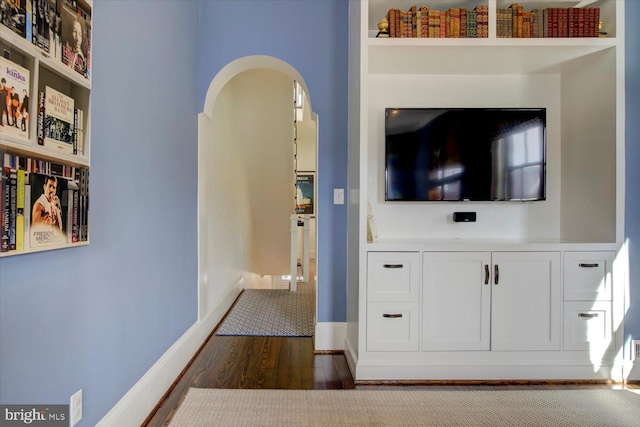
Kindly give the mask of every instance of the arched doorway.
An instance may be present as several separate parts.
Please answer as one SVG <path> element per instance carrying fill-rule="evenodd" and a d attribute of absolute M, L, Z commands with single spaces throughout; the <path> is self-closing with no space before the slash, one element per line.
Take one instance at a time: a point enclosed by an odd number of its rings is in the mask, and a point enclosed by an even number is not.
<path fill-rule="evenodd" d="M 273 245 L 286 244 L 289 254 L 289 211 L 285 216 L 280 212 L 283 203 L 293 208 L 295 194 L 292 156 L 294 135 L 293 82 L 298 82 L 303 89 L 310 110 L 309 118 L 316 123 L 314 140 L 316 181 L 321 178 L 317 174 L 317 116 L 311 109 L 311 98 L 303 78 L 292 66 L 276 58 L 267 56 L 249 56 L 234 61 L 223 68 L 212 81 L 206 96 L 204 110 L 199 116 L 198 175 L 199 319 L 203 319 L 235 287 L 250 287 L 265 274 L 278 274 L 272 269 L 280 262 Z M 287 181 L 287 189 L 283 194 L 271 190 L 281 185 L 283 179 Z M 286 225 L 286 243 L 281 242 L 283 220 Z M 320 261 L 316 258 L 316 272 Z M 287 147 L 291 151 L 286 159 Z"/>

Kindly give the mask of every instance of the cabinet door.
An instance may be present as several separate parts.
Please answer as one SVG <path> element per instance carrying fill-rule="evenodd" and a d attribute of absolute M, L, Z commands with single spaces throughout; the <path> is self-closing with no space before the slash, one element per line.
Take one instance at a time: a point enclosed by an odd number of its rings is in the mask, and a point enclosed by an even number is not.
<path fill-rule="evenodd" d="M 367 279 L 367 301 L 393 301 L 418 302 L 419 296 L 420 272 L 420 254 L 416 252 L 368 252 Z"/>
<path fill-rule="evenodd" d="M 604 351 L 615 349 L 615 344 L 612 333 L 611 301 L 597 301 L 595 302 L 564 302 L 564 329 L 563 350 L 584 350 L 591 351 L 594 357 L 601 356 Z"/>
<path fill-rule="evenodd" d="M 418 328 L 419 324 L 418 315 L 418 303 L 390 302 L 371 302 L 367 304 L 367 351 L 418 351 Z"/>
<path fill-rule="evenodd" d="M 456 253 L 428 252 L 423 255 L 422 343 L 422 350 L 429 351 L 469 350 L 490 350 L 490 310 L 491 292 L 490 275 L 491 257 L 489 252 L 470 252 Z"/>
<path fill-rule="evenodd" d="M 564 252 L 564 301 L 584 301 L 607 300 L 612 300 L 612 267 L 615 256 L 615 252 Z"/>
<path fill-rule="evenodd" d="M 492 330 L 491 349 L 495 351 L 503 351 L 560 350 L 560 309 L 561 299 L 560 252 L 493 252 L 492 257 L 493 264 L 492 297 Z"/>

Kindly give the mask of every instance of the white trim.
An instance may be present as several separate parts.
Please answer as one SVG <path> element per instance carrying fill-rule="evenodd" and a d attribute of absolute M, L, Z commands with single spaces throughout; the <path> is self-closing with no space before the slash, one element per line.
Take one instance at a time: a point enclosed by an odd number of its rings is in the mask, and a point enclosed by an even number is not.
<path fill-rule="evenodd" d="M 404 366 L 394 361 L 390 362 L 368 363 L 359 362 L 356 367 L 357 371 L 356 381 L 395 381 L 446 380 L 551 380 L 555 379 L 588 380 L 622 380 L 622 365 L 616 364 L 601 366 L 600 371 L 594 372 L 593 366 L 589 366 L 573 364 L 555 364 L 551 363 L 537 364 L 511 364 L 507 365 L 491 364 L 474 364 L 422 365 L 408 363 Z"/>
<path fill-rule="evenodd" d="M 636 361 L 630 364 L 629 363 L 630 370 L 624 372 L 627 374 L 624 376 L 626 376 L 625 380 L 628 381 L 640 381 L 640 359 L 637 359 Z"/>
<path fill-rule="evenodd" d="M 315 330 L 315 350 L 332 351 L 345 349 L 345 343 L 347 328 L 347 324 L 344 322 L 317 322 Z"/>
<path fill-rule="evenodd" d="M 240 287 L 234 286 L 212 311 L 203 319 L 193 324 L 158 360 L 142 377 L 96 425 L 101 427 L 112 426 L 141 425 L 193 357 L 212 331 L 229 309 L 241 291 Z"/>
<path fill-rule="evenodd" d="M 355 379 L 357 376 L 356 371 L 358 360 L 357 353 L 348 337 L 345 341 L 345 347 L 344 354 L 352 376 Z"/>

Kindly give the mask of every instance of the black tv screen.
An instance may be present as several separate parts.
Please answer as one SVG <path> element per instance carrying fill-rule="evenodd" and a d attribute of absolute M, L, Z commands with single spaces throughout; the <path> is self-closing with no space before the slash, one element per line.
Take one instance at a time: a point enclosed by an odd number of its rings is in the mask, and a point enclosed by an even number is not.
<path fill-rule="evenodd" d="M 385 201 L 528 201 L 545 200 L 546 157 L 546 108 L 385 108 Z"/>

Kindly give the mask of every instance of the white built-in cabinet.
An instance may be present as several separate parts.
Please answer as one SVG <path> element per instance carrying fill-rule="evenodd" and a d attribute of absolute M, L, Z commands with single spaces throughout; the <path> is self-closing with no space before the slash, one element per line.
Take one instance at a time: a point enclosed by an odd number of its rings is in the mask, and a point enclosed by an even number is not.
<path fill-rule="evenodd" d="M 423 290 L 422 309 L 423 317 L 422 348 L 427 351 L 486 350 L 497 351 L 560 350 L 560 313 L 561 297 L 560 252 L 425 252 L 423 256 Z"/>
<path fill-rule="evenodd" d="M 356 381 L 524 379 L 622 379 L 628 372 L 630 354 L 624 342 L 624 302 L 627 279 L 624 239 L 624 0 L 520 1 L 526 10 L 554 7 L 599 7 L 605 38 L 505 39 L 496 37 L 496 8 L 507 8 L 514 1 L 498 0 L 395 0 L 350 1 L 350 51 L 349 96 L 347 334 L 344 351 Z M 547 199 L 535 202 L 385 202 L 384 121 L 386 107 L 545 107 L 547 112 Z M 434 8 L 489 6 L 489 37 L 481 39 L 376 38 L 378 22 L 391 7 L 403 10 L 424 5 Z M 454 211 L 475 211 L 476 223 L 454 223 L 452 217 Z M 379 239 L 367 242 L 368 204 L 375 222 Z"/>

